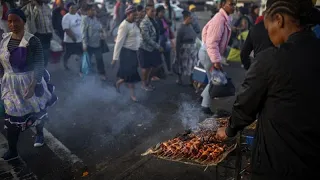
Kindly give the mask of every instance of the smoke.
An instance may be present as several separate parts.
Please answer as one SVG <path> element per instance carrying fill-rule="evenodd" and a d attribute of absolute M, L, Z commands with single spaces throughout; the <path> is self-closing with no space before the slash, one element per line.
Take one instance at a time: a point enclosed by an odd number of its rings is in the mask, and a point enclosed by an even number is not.
<path fill-rule="evenodd" d="M 194 101 L 190 95 L 184 94 L 180 94 L 180 100 L 178 106 L 179 107 L 177 112 L 176 114 L 177 118 L 181 120 L 182 126 L 183 124 L 184 129 L 191 129 L 195 128 L 201 119 L 201 113 L 199 105 L 199 103 Z"/>

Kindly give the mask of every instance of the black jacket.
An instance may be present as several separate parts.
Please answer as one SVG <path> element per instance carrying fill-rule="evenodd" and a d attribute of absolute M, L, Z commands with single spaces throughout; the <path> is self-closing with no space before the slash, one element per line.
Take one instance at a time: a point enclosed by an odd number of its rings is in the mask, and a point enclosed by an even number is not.
<path fill-rule="evenodd" d="M 261 51 L 273 46 L 273 45 L 269 38 L 267 30 L 265 29 L 264 22 L 262 21 L 257 24 L 250 29 L 248 36 L 243 46 L 240 54 L 242 63 L 243 64 L 245 69 L 248 70 L 251 64 L 250 56 L 252 49 L 254 52 L 254 56 L 256 56 Z"/>
<path fill-rule="evenodd" d="M 59 7 L 55 8 L 52 12 L 52 22 L 53 28 L 56 32 L 59 37 L 63 39 L 64 31 L 62 27 L 62 21 L 63 15 L 61 13 L 62 10 L 65 10 L 67 14 L 68 11 L 65 9 L 63 9 Z"/>
<path fill-rule="evenodd" d="M 317 174 L 320 160 L 320 145 L 319 141 L 320 137 L 320 111 L 319 107 L 320 97 L 320 86 L 315 84 L 320 76 L 320 62 L 319 58 L 320 40 L 315 37 L 311 31 L 305 31 L 291 35 L 286 43 L 280 46 L 280 48 L 271 47 L 259 53 L 256 57 L 254 62 L 247 72 L 246 77 L 240 89 L 233 107 L 232 115 L 226 132 L 229 137 L 231 137 L 255 120 L 258 114 L 258 122 L 252 156 L 252 160 L 253 180 L 259 179 L 280 180 L 311 179 L 306 177 Z"/>

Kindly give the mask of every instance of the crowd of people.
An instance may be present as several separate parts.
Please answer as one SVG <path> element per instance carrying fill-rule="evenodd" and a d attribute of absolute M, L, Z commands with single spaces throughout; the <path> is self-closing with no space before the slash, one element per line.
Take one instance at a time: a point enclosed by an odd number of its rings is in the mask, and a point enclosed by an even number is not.
<path fill-rule="evenodd" d="M 130 2 L 118 1 L 115 7 L 113 24 L 109 27 L 105 8 L 89 2 L 80 7 L 74 2 L 65 3 L 61 0 L 57 0 L 54 9 L 50 9 L 46 1 L 34 0 L 18 8 L 5 0 L 1 0 L 1 27 L 4 32 L 0 46 L 1 97 L 5 111 L 5 126 L 7 130 L 9 149 L 2 158 L 8 160 L 18 157 L 17 145 L 19 133 L 34 124 L 37 130 L 34 147 L 41 147 L 44 143 L 43 128 L 46 116 L 46 108 L 53 105 L 58 99 L 54 92 L 54 87 L 50 82 L 50 73 L 46 70 L 49 60 L 50 43 L 54 33 L 62 39 L 65 47 L 63 63 L 65 69 L 69 71 L 68 60 L 74 54 L 80 56 L 85 52 L 95 56 L 97 68 L 101 80 L 107 80 L 101 48 L 107 35 L 112 35 L 116 30 L 115 44 L 111 66 L 119 65 L 115 87 L 119 94 L 121 85 L 125 83 L 130 90 L 130 100 L 137 102 L 134 85 L 141 80 L 141 89 L 152 92 L 155 88 L 151 81 L 158 80 L 163 69 L 169 74 L 175 73 L 179 85 L 185 83 L 183 76 L 189 77 L 192 85 L 192 74 L 195 66 L 202 64 L 210 81 L 213 70 L 223 71 L 223 67 L 229 65 L 226 61 L 232 48 L 241 50 L 239 54 L 244 67 L 247 71 L 245 79 L 238 92 L 227 127 L 218 129 L 217 138 L 222 140 L 236 136 L 238 132 L 258 118 L 258 123 L 252 157 L 252 179 L 303 179 L 316 173 L 314 162 L 320 161 L 318 139 L 319 139 L 317 109 L 316 103 L 320 100 L 319 89 L 314 83 L 314 78 L 318 76 L 320 67 L 317 51 L 320 47 L 320 42 L 310 28 L 320 23 L 319 12 L 314 6 L 314 2 L 310 0 L 268 0 L 267 8 L 261 17 L 257 14 L 258 6 L 252 6 L 250 12 L 243 8 L 236 9 L 235 0 L 221 0 L 220 9 L 201 30 L 195 11 L 196 7 L 192 5 L 182 12 L 183 18 L 182 24 L 177 29 L 175 15 L 169 0 L 165 1 L 164 6 L 156 6 L 152 1 L 148 1 L 146 6 L 135 6 Z M 212 115 L 211 108 L 212 104 L 208 84 L 201 93 L 203 112 Z M 253 52 L 253 61 L 249 55 Z M 83 75 L 80 67 L 79 76 Z M 141 76 L 137 70 L 141 68 Z"/>

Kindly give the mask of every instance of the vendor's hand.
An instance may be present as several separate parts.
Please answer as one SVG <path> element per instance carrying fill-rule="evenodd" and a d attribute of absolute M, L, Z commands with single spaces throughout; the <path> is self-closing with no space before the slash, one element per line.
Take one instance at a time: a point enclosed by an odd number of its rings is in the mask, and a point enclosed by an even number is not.
<path fill-rule="evenodd" d="M 216 135 L 216 138 L 219 140 L 223 141 L 227 139 L 228 137 L 226 134 L 226 127 L 220 127 L 222 128 L 218 128 Z"/>
<path fill-rule="evenodd" d="M 23 98 L 24 96 L 24 99 L 29 99 L 34 95 L 35 91 L 35 89 L 36 83 L 32 82 L 29 87 L 25 90 L 24 94 Z"/>

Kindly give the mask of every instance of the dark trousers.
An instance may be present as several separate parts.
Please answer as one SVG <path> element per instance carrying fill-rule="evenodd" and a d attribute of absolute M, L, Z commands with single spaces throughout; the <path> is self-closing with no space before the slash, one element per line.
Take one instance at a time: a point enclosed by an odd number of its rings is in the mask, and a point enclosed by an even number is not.
<path fill-rule="evenodd" d="M 71 43 L 65 42 L 64 45 L 65 43 L 65 48 L 64 61 L 64 65 L 66 66 L 68 62 L 68 60 L 71 56 L 71 55 L 75 54 L 81 56 L 82 54 L 82 43 Z"/>
<path fill-rule="evenodd" d="M 102 51 L 100 47 L 96 48 L 88 46 L 87 50 L 90 58 L 92 58 L 93 55 L 95 55 L 96 62 L 98 73 L 102 75 L 105 75 L 105 68 L 103 60 Z"/>
<path fill-rule="evenodd" d="M 21 128 L 15 125 L 10 123 L 6 123 L 7 129 L 6 128 L 8 144 L 9 147 L 9 151 L 13 153 L 18 153 L 17 149 L 17 145 L 19 137 L 21 130 Z M 36 135 L 43 136 L 43 133 L 44 121 L 41 121 L 40 124 L 36 125 Z"/>
<path fill-rule="evenodd" d="M 11 125 L 13 124 L 8 123 L 7 128 L 7 137 L 9 149 L 10 152 L 14 153 L 18 153 L 17 150 L 17 145 L 20 133 L 21 132 L 20 128 L 15 125 Z"/>
<path fill-rule="evenodd" d="M 163 53 L 167 67 L 167 69 L 170 73 L 172 64 L 171 61 L 171 52 L 169 51 L 165 52 L 163 52 Z"/>

